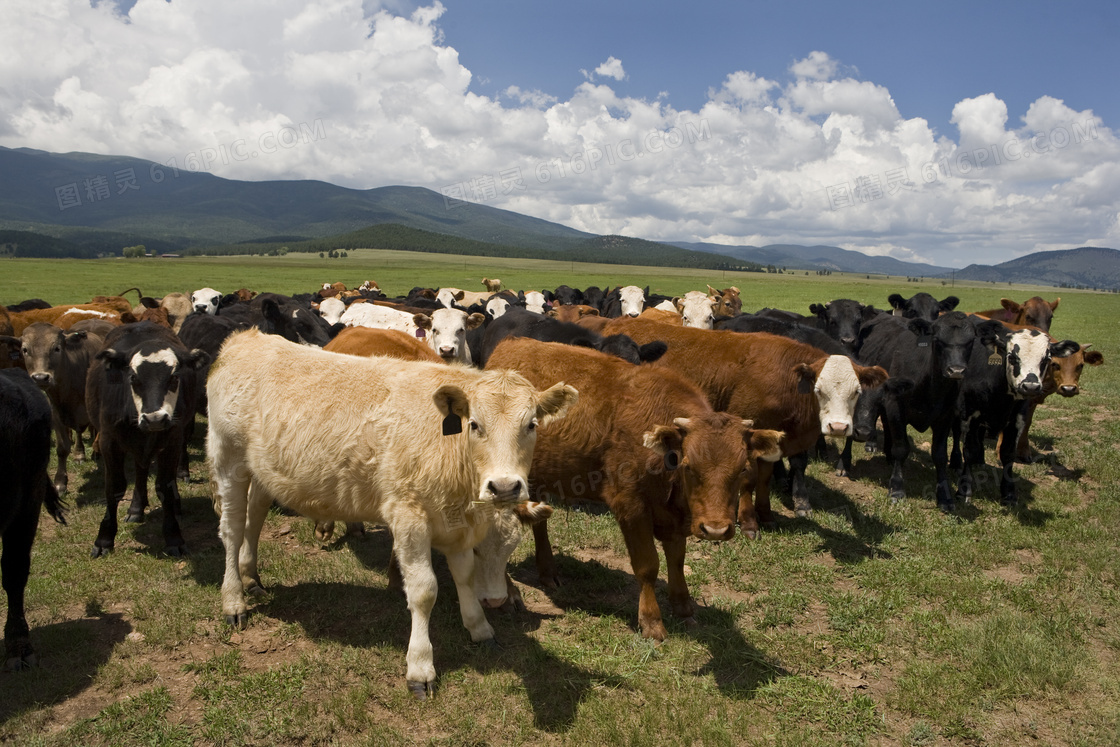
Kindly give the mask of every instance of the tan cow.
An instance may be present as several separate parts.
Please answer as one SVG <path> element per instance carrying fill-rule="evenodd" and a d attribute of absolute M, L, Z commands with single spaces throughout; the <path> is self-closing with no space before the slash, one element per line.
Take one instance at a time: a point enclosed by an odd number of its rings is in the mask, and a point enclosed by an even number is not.
<path fill-rule="evenodd" d="M 273 499 L 315 520 L 373 521 L 390 527 L 412 617 L 406 678 L 410 691 L 420 699 L 430 694 L 436 675 L 428 629 L 437 589 L 430 548 L 444 552 L 456 585 L 463 622 L 475 642 L 492 644 L 494 633 L 471 584 L 476 564 L 473 551 L 495 525 L 495 515 L 528 498 L 528 474 L 538 427 L 563 416 L 579 395 L 564 383 L 539 392 L 525 378 L 512 372 L 487 372 L 435 363 L 341 356 L 250 330 L 229 336 L 208 376 L 209 426 L 207 450 L 226 561 L 221 604 L 228 624 L 243 625 L 248 614 L 243 592 L 261 586 L 257 568 L 257 547 L 262 526 Z M 334 427 L 345 420 L 355 427 Z"/>
<path fill-rule="evenodd" d="M 501 291 L 502 281 L 498 279 L 482 278 L 482 283 L 488 292 L 492 294 Z"/>

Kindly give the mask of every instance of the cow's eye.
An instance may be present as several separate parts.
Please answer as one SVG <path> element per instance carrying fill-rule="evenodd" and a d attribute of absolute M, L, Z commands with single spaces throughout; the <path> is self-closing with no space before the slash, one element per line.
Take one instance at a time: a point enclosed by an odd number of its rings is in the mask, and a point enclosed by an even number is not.
<path fill-rule="evenodd" d="M 534 420 L 528 424 L 527 429 L 530 432 L 536 431 L 535 430 L 537 426 L 537 422 L 538 421 Z"/>
<path fill-rule="evenodd" d="M 471 431 L 478 432 L 480 429 L 478 423 L 473 420 L 469 420 L 469 426 Z"/>

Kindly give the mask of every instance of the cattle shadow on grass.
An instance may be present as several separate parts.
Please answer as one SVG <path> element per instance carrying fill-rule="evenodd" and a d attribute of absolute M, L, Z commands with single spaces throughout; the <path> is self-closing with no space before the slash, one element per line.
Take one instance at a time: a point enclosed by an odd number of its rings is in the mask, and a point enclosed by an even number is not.
<path fill-rule="evenodd" d="M 109 661 L 116 646 L 122 643 L 133 627 L 118 613 L 103 613 L 98 616 L 33 627 L 30 632 L 32 644 L 40 658 L 40 664 L 38 668 L 12 673 L 0 673 L 0 726 L 21 713 L 60 703 L 81 693 L 90 686 L 99 670 Z M 4 733 L 0 730 L 0 742 Z"/>
<path fill-rule="evenodd" d="M 556 656 L 525 632 L 527 618 L 536 616 L 530 612 L 504 613 L 490 609 L 487 614 L 501 648 L 495 653 L 472 643 L 461 621 L 455 589 L 445 563 L 436 562 L 439 593 L 429 626 L 438 676 L 435 697 L 440 698 L 441 683 L 450 673 L 470 667 L 482 674 L 509 671 L 516 673 L 524 684 L 536 727 L 551 732 L 565 731 L 574 722 L 579 705 L 597 684 L 625 687 L 625 682 L 606 673 L 584 668 Z M 298 625 L 311 640 L 326 640 L 360 649 L 392 648 L 399 659 L 392 665 L 402 671 L 399 687 L 404 688 L 403 671 L 412 621 L 403 594 L 389 589 L 328 582 L 313 582 L 269 588 L 269 596 L 251 611 Z"/>

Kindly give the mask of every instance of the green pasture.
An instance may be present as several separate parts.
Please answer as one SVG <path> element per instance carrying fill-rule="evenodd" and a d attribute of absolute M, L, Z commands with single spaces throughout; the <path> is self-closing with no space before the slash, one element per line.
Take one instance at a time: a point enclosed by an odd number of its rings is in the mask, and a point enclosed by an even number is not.
<path fill-rule="evenodd" d="M 221 622 L 219 594 L 223 560 L 202 452 L 205 427 L 199 427 L 181 521 L 191 554 L 182 560 L 163 556 L 158 504 L 145 524 L 121 524 L 115 554 L 92 562 L 88 556 L 104 509 L 100 468 L 89 462 L 72 467 L 68 526 L 41 520 L 26 601 L 33 642 L 43 660 L 37 670 L 0 674 L 0 742 L 24 745 L 601 745 L 1112 745 L 1120 743 L 1120 399 L 1116 296 L 1063 290 L 844 276 L 742 274 L 365 251 L 338 260 L 308 256 L 117 260 L 0 260 L 0 302 L 38 297 L 62 304 L 138 286 L 149 296 L 204 287 L 307 292 L 326 282 L 377 280 L 389 294 L 440 284 L 480 290 L 483 275 L 518 289 L 635 283 L 669 295 L 710 285 L 740 287 L 747 311 L 769 305 L 806 312 L 808 304 L 846 296 L 883 307 L 890 292 L 960 296 L 963 311 L 995 307 L 1001 298 L 1062 297 L 1051 332 L 1102 350 L 1106 365 L 1084 371 L 1081 396 L 1041 406 L 1031 435 L 1040 460 L 1018 467 L 1020 507 L 1001 509 L 994 476 L 982 477 L 975 499 L 951 517 L 939 513 L 927 491 L 933 480 L 927 434 L 913 433 L 917 446 L 905 470 L 909 496 L 892 506 L 884 486 L 890 471 L 882 456 L 856 449 L 853 479 L 834 477 L 829 460 L 810 463 L 811 518 L 796 518 L 787 494 L 777 494 L 778 529 L 718 545 L 689 541 L 687 579 L 699 609 L 696 629 L 679 625 L 660 596 L 671 637 L 657 646 L 637 634 L 637 587 L 614 519 L 587 507 L 557 510 L 550 527 L 563 585 L 550 593 L 538 588 L 530 538 L 515 553 L 510 571 L 528 603 L 526 612 L 488 612 L 503 648 L 494 654 L 474 647 L 462 626 L 447 566 L 437 557 L 441 585 L 431 629 L 439 680 L 434 700 L 413 703 L 403 683 L 410 620 L 403 597 L 387 589 L 388 536 L 383 529 L 319 546 L 308 521 L 274 509 L 261 541 L 261 574 L 269 593 L 255 601 L 247 629 L 234 633 Z"/>

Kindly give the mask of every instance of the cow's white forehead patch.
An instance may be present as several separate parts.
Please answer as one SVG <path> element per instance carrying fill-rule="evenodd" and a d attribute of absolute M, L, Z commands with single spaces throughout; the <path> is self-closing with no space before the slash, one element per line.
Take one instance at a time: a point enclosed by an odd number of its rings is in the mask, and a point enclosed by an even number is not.
<path fill-rule="evenodd" d="M 842 425 L 850 429 L 853 422 L 855 405 L 861 390 L 858 377 L 850 359 L 842 355 L 833 355 L 828 358 L 817 379 L 815 390 L 817 396 L 822 433 L 827 435 L 830 425 Z"/>
<path fill-rule="evenodd" d="M 130 362 L 130 365 L 133 371 L 137 371 L 140 365 L 147 363 L 150 364 L 162 364 L 168 366 L 173 371 L 178 367 L 178 359 L 174 352 L 168 348 L 163 348 L 152 353 L 145 355 L 138 353 L 134 355 Z"/>
<path fill-rule="evenodd" d="M 681 300 L 681 313 L 684 319 L 685 326 L 706 329 L 711 329 L 713 325 L 713 303 L 704 293 L 696 291 L 690 291 Z"/>
<path fill-rule="evenodd" d="M 545 300 L 544 295 L 538 291 L 528 291 L 525 295 L 526 306 L 527 310 L 537 313 L 543 313 Z"/>
<path fill-rule="evenodd" d="M 1010 383 L 1014 385 L 1024 380 L 1028 375 L 1033 374 L 1041 379 L 1043 373 L 1042 366 L 1049 353 L 1050 342 L 1048 336 L 1033 330 L 1022 330 L 1014 333 L 1009 340 L 1007 348 L 1009 354 L 1006 363 L 1007 375 Z M 1012 362 L 1012 353 L 1018 358 L 1018 362 Z"/>
<path fill-rule="evenodd" d="M 488 300 L 486 304 L 486 308 L 493 318 L 497 318 L 504 314 L 509 308 L 510 305 L 508 300 L 500 297 L 495 297 Z"/>
<path fill-rule="evenodd" d="M 644 291 L 636 286 L 625 286 L 620 291 L 621 310 L 623 314 L 636 313 L 640 313 L 643 309 L 645 300 Z"/>

